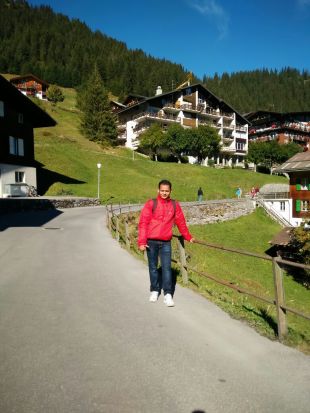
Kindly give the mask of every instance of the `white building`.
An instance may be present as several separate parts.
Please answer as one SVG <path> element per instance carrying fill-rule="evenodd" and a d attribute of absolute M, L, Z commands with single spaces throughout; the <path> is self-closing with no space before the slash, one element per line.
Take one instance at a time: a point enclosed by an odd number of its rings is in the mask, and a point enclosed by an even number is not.
<path fill-rule="evenodd" d="M 139 137 L 141 133 L 151 126 L 152 123 L 157 122 L 165 129 L 172 123 L 177 123 L 181 125 L 185 128 L 192 128 L 205 124 L 210 125 L 216 128 L 221 139 L 221 149 L 219 154 L 214 160 L 215 164 L 225 166 L 240 165 L 244 165 L 244 158 L 248 149 L 248 127 L 247 120 L 230 106 L 207 89 L 201 84 L 196 84 L 190 85 L 189 84 L 164 94 L 159 86 L 154 97 L 134 99 L 124 108 L 122 108 L 117 112 L 119 124 L 119 138 L 125 141 L 125 145 L 132 149 L 137 149 L 139 144 Z M 204 159 L 204 164 L 208 165 L 208 159 Z M 194 158 L 189 160 L 194 163 Z"/>

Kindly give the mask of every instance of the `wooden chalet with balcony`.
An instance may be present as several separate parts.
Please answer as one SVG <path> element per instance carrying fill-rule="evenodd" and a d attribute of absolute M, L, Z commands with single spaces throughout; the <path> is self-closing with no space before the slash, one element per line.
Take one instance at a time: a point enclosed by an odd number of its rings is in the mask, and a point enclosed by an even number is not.
<path fill-rule="evenodd" d="M 36 187 L 36 162 L 34 156 L 34 139 L 33 128 L 53 126 L 57 123 L 49 115 L 16 89 L 13 85 L 0 75 L 0 197 L 13 195 L 10 192 L 10 185 L 19 184 L 24 183 Z"/>
<path fill-rule="evenodd" d="M 29 97 L 29 96 L 36 97 L 40 99 L 47 100 L 47 90 L 49 86 L 48 83 L 32 74 L 29 74 L 21 76 L 17 76 L 10 79 L 10 81 L 20 92 Z"/>
<path fill-rule="evenodd" d="M 288 160 L 275 170 L 275 172 L 288 174 L 290 179 L 290 194 L 291 208 L 292 226 L 299 226 L 302 222 L 310 220 L 310 151 L 306 151 L 297 154 Z"/>
<path fill-rule="evenodd" d="M 265 111 L 258 111 L 244 115 L 251 125 L 249 129 L 249 142 L 263 142 L 275 140 L 280 144 L 286 144 L 292 142 L 296 143 L 303 147 L 308 147 L 310 144 L 310 112 L 294 112 L 284 113 Z"/>
<path fill-rule="evenodd" d="M 119 139 L 125 141 L 125 145 L 132 149 L 137 149 L 139 145 L 139 135 L 148 128 L 155 122 L 159 123 L 163 129 L 167 129 L 170 124 L 174 123 L 179 124 L 185 128 L 194 128 L 204 124 L 212 126 L 216 128 L 221 139 L 221 150 L 214 162 L 218 165 L 243 165 L 245 156 L 248 148 L 248 129 L 247 120 L 221 99 L 217 97 L 202 85 L 198 83 L 193 85 L 187 84 L 167 93 L 163 93 L 160 87 L 157 88 L 155 96 L 146 98 L 138 95 L 130 95 L 126 102 L 126 107 L 117 112 L 119 128 Z M 205 159 L 204 164 L 208 165 L 208 159 Z"/>

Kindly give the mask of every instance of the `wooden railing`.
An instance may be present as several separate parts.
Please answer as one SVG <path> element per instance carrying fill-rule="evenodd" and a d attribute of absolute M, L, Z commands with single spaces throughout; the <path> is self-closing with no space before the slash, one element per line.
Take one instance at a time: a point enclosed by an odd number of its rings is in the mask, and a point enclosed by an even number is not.
<path fill-rule="evenodd" d="M 281 342 L 284 339 L 288 331 L 286 313 L 289 312 L 300 317 L 310 320 L 310 314 L 306 314 L 286 305 L 285 300 L 285 293 L 283 283 L 283 266 L 289 266 L 302 269 L 310 270 L 310 265 L 307 265 L 291 261 L 285 260 L 279 257 L 272 257 L 243 250 L 223 246 L 198 240 L 195 240 L 195 244 L 198 244 L 208 248 L 225 251 L 235 254 L 252 257 L 258 259 L 272 262 L 272 271 L 274 283 L 274 298 L 259 295 L 253 292 L 241 287 L 233 285 L 228 281 L 202 271 L 200 271 L 188 265 L 185 249 L 185 245 L 183 237 L 174 235 L 177 241 L 179 260 L 172 259 L 180 268 L 183 283 L 187 285 L 189 281 L 188 272 L 190 271 L 240 293 L 272 305 L 276 306 L 278 338 Z M 106 213 L 107 225 L 110 231 L 115 233 L 117 241 L 123 241 L 127 249 L 130 250 L 132 245 L 129 229 L 129 214 L 140 210 L 142 205 L 137 205 L 118 206 L 108 205 L 106 208 Z M 120 216 L 124 217 L 124 233 L 120 229 Z"/>

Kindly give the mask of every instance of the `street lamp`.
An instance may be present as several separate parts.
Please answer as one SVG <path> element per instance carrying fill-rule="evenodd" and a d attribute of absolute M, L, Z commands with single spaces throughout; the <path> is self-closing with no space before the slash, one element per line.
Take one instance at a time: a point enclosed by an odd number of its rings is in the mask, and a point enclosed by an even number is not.
<path fill-rule="evenodd" d="M 102 165 L 100 164 L 102 163 L 97 163 L 98 173 L 98 180 L 97 195 L 98 200 L 100 196 L 100 170 Z"/>

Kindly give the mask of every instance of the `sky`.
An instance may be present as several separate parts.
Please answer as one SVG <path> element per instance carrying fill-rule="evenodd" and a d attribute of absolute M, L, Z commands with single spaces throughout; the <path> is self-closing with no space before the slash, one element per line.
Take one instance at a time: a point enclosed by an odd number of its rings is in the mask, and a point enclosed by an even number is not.
<path fill-rule="evenodd" d="M 97 30 L 115 39 L 123 42 L 131 49 L 141 49 L 147 54 L 157 58 L 163 58 L 177 64 L 181 64 L 185 70 L 192 71 L 200 80 L 204 75 L 213 77 L 215 73 L 219 74 L 267 68 L 280 70 L 287 67 L 310 71 L 310 0 L 27 0 L 32 5 L 48 5 L 55 11 L 66 15 L 71 18 L 76 18 L 83 22 L 93 31 Z"/>

